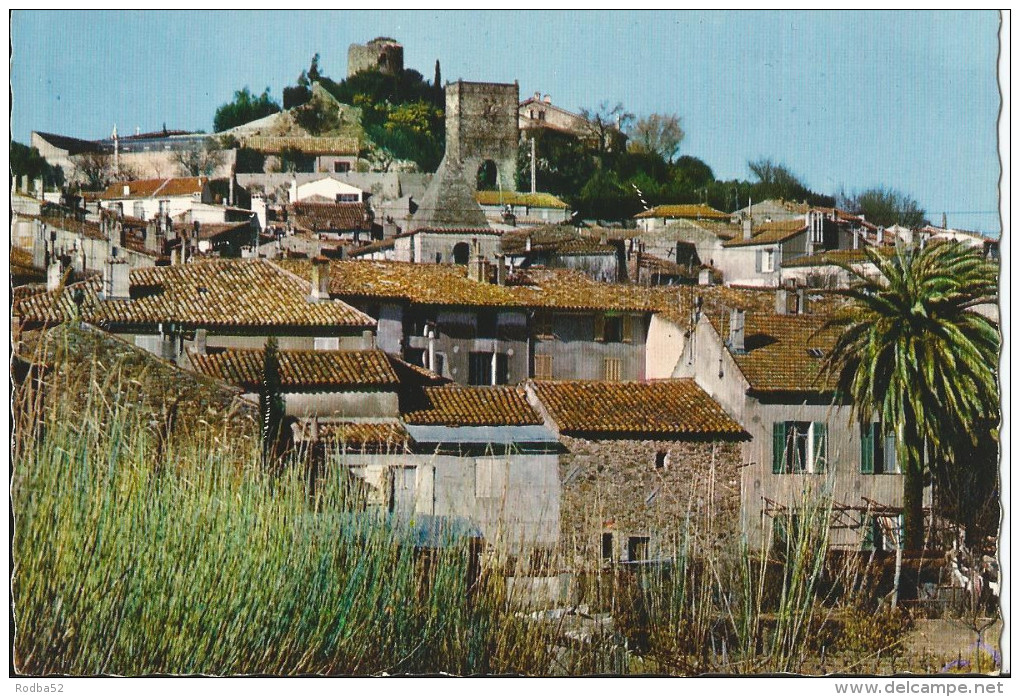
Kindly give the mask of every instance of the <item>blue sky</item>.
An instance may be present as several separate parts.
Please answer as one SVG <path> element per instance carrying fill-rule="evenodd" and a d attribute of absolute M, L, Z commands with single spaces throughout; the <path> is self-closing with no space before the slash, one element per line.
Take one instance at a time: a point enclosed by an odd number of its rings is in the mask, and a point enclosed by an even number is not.
<path fill-rule="evenodd" d="M 444 80 L 519 82 L 522 99 L 538 90 L 569 110 L 618 100 L 636 114 L 679 113 L 687 134 L 681 152 L 705 159 L 719 178 L 748 177 L 746 162 L 765 155 L 786 164 L 813 189 L 831 194 L 885 184 L 915 196 L 936 223 L 946 211 L 951 226 L 998 233 L 997 186 L 999 171 L 996 137 L 999 97 L 996 76 L 998 16 L 995 12 L 922 12 L 840 13 L 818 12 L 280 12 L 13 12 L 12 138 L 27 143 L 32 129 L 94 139 L 109 135 L 115 122 L 121 133 L 169 128 L 210 130 L 215 109 L 246 84 L 257 92 L 268 86 L 277 100 L 318 51 L 322 72 L 338 80 L 346 74 L 347 45 L 382 35 L 396 38 L 405 46 L 405 65 L 431 78 L 438 57 Z"/>

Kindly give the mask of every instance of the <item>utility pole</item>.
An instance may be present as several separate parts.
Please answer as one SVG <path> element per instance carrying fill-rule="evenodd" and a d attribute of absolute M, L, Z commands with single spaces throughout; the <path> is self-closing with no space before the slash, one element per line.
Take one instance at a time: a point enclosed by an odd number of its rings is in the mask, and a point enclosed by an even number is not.
<path fill-rule="evenodd" d="M 537 192 L 536 183 L 536 145 L 534 136 L 532 136 L 531 141 L 531 193 L 533 194 Z"/>

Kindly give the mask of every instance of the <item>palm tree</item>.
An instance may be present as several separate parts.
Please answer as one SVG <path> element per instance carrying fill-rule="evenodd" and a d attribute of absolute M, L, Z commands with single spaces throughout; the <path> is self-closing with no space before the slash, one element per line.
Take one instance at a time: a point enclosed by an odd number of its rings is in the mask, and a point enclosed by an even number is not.
<path fill-rule="evenodd" d="M 998 395 L 996 367 L 1000 339 L 997 325 L 974 308 L 997 302 L 997 268 L 972 249 L 958 242 L 930 243 L 926 247 L 898 249 L 890 255 L 866 248 L 864 252 L 879 272 L 872 277 L 846 263 L 843 268 L 852 274 L 851 288 L 843 293 L 850 299 L 825 326 L 841 331 L 823 366 L 823 372 L 834 378 L 839 394 L 850 401 L 853 418 L 870 423 L 875 416 L 896 430 L 898 459 L 904 476 L 904 548 L 915 551 L 924 545 L 923 487 L 932 462 L 953 462 L 953 442 L 975 441 L 978 425 L 997 417 Z"/>

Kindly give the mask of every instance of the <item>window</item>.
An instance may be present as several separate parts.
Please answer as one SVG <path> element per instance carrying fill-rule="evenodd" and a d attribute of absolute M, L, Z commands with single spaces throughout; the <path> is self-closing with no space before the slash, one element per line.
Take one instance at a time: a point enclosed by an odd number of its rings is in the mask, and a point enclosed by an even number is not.
<path fill-rule="evenodd" d="M 415 503 L 416 476 L 417 472 L 416 468 L 398 466 L 391 469 L 391 482 L 389 505 L 390 512 L 399 516 L 409 516 L 414 513 Z"/>
<path fill-rule="evenodd" d="M 357 194 L 351 193 L 342 193 L 336 195 L 336 202 L 341 203 L 357 203 L 359 200 Z"/>
<path fill-rule="evenodd" d="M 668 467 L 669 459 L 669 453 L 666 451 L 657 451 L 655 458 L 655 469 L 664 469 Z"/>
<path fill-rule="evenodd" d="M 612 561 L 614 557 L 614 549 L 613 532 L 604 532 L 601 537 L 601 559 L 608 561 Z"/>
<path fill-rule="evenodd" d="M 551 380 L 553 377 L 553 356 L 549 355 L 535 354 L 535 364 L 534 375 L 535 379 L 544 380 Z"/>
<path fill-rule="evenodd" d="M 144 219 L 145 213 L 144 202 L 138 201 L 133 204 L 133 213 L 134 217 Z"/>
<path fill-rule="evenodd" d="M 351 163 L 344 161 L 334 161 L 334 173 L 348 173 L 351 169 Z"/>
<path fill-rule="evenodd" d="M 763 253 L 762 262 L 762 271 L 765 273 L 769 273 L 774 272 L 775 268 L 774 256 L 775 252 L 772 250 L 767 250 Z"/>
<path fill-rule="evenodd" d="M 877 422 L 862 425 L 861 438 L 861 473 L 868 474 L 899 474 L 900 470 L 897 462 L 896 439 L 894 432 L 890 429 L 883 428 L 882 424 Z"/>
<path fill-rule="evenodd" d="M 608 381 L 619 381 L 621 378 L 621 359 L 615 358 L 609 358 L 604 360 L 604 379 Z"/>
<path fill-rule="evenodd" d="M 506 492 L 508 468 L 508 462 L 504 460 L 495 458 L 478 458 L 475 463 L 475 494 L 477 498 L 502 499 Z"/>
<path fill-rule="evenodd" d="M 827 460 L 827 425 L 821 422 L 787 421 L 785 422 L 775 422 L 773 426 L 773 473 L 821 473 L 826 470 Z"/>
<path fill-rule="evenodd" d="M 316 337 L 313 341 L 313 348 L 318 351 L 333 350 L 339 350 L 339 337 Z"/>
<path fill-rule="evenodd" d="M 628 538 L 628 561 L 634 562 L 639 561 L 648 561 L 649 536 L 632 536 Z"/>
<path fill-rule="evenodd" d="M 595 316 L 594 341 L 613 343 L 625 342 L 629 344 L 632 340 L 632 317 L 628 315 L 604 315 L 600 314 Z"/>
<path fill-rule="evenodd" d="M 551 313 L 545 312 L 537 312 L 534 319 L 535 327 L 535 335 L 539 338 L 549 338 L 553 337 L 553 318 Z"/>
<path fill-rule="evenodd" d="M 486 385 L 509 384 L 508 358 L 507 354 L 501 353 L 495 354 L 495 362 L 493 358 L 494 354 L 490 352 L 470 352 L 469 357 L 469 368 L 468 385 Z"/>

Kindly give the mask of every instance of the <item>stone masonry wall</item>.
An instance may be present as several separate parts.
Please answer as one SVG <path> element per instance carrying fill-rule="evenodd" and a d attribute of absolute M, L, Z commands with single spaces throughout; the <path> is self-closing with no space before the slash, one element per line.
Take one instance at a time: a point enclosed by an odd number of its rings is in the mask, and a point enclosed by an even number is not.
<path fill-rule="evenodd" d="M 603 564 L 603 534 L 612 533 L 612 560 L 629 561 L 629 552 L 636 551 L 639 558 L 652 559 L 671 556 L 687 531 L 698 547 L 726 545 L 739 531 L 740 481 L 740 443 L 613 440 L 596 441 L 561 436 L 561 441 L 569 452 L 561 455 L 560 468 L 562 487 L 561 520 L 561 548 L 563 565 L 575 571 L 592 570 Z M 630 538 L 636 538 L 636 549 L 631 549 Z M 641 537 L 649 538 L 643 551 Z"/>

